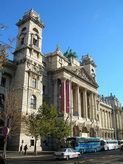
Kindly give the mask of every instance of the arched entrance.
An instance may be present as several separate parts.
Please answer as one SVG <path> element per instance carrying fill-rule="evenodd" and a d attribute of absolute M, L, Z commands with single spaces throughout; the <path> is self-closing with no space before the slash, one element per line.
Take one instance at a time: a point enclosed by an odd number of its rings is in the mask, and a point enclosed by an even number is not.
<path fill-rule="evenodd" d="M 93 128 L 91 128 L 90 131 L 90 137 L 95 137 L 96 136 L 95 132 Z"/>
<path fill-rule="evenodd" d="M 82 137 L 89 137 L 89 135 L 88 131 L 86 127 L 83 127 L 82 130 Z"/>
<path fill-rule="evenodd" d="M 73 137 L 75 137 L 79 136 L 79 127 L 78 126 L 74 126 L 73 129 Z"/>

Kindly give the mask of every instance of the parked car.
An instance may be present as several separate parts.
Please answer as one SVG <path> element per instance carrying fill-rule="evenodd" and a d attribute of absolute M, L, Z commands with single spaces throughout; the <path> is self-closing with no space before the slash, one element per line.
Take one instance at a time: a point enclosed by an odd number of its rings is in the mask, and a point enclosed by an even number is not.
<path fill-rule="evenodd" d="M 63 148 L 58 151 L 54 152 L 54 158 L 57 159 L 65 159 L 69 160 L 69 158 L 79 158 L 81 156 L 80 152 L 78 152 L 71 148 Z"/>

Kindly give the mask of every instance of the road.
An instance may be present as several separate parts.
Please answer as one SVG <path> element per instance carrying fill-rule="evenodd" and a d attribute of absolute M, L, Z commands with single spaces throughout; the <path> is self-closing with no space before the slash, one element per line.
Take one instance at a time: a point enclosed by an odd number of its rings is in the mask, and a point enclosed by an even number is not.
<path fill-rule="evenodd" d="M 54 159 L 52 154 L 41 154 L 36 156 L 30 155 L 29 154 L 25 156 L 23 155 L 19 155 L 15 154 L 15 156 L 13 155 L 8 155 L 7 158 L 7 164 L 123 164 L 123 152 L 122 152 L 119 150 L 113 150 L 109 151 L 104 151 L 93 153 L 86 153 L 81 156 L 81 158 L 77 159 L 70 159 L 69 161 L 63 160 L 56 160 Z"/>

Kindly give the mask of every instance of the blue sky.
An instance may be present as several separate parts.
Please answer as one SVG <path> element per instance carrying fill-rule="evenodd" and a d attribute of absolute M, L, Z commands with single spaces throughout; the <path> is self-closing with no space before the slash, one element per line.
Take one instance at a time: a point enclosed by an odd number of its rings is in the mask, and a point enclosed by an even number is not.
<path fill-rule="evenodd" d="M 46 27 L 43 30 L 43 44 L 42 50 L 43 54 L 55 51 L 57 43 L 63 53 L 70 47 L 73 51 L 77 53 L 78 59 L 80 62 L 83 55 L 90 54 L 95 62 L 97 66 L 97 82 L 99 86 L 98 91 L 100 95 L 109 96 L 111 93 L 117 97 L 123 106 L 123 71 L 122 67 L 123 63 L 123 0 L 23 0 L 19 1 L 15 0 L 1 0 L 0 4 L 0 23 L 6 24 L 9 28 L 5 30 L 0 31 L 0 40 L 8 44 L 8 37 L 12 39 L 16 37 L 18 29 L 15 24 L 23 17 L 24 13 L 28 11 L 32 8 L 40 14 L 41 19 L 44 23 Z M 13 46 L 15 47 L 15 43 Z"/>

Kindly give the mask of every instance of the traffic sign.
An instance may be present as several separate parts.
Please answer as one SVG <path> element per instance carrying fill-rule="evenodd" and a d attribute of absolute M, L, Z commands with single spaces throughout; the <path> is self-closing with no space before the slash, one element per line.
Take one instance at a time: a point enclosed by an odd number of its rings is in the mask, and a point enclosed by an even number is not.
<path fill-rule="evenodd" d="M 8 127 L 4 127 L 2 130 L 2 134 L 6 136 L 7 135 L 9 134 L 9 128 Z"/>

